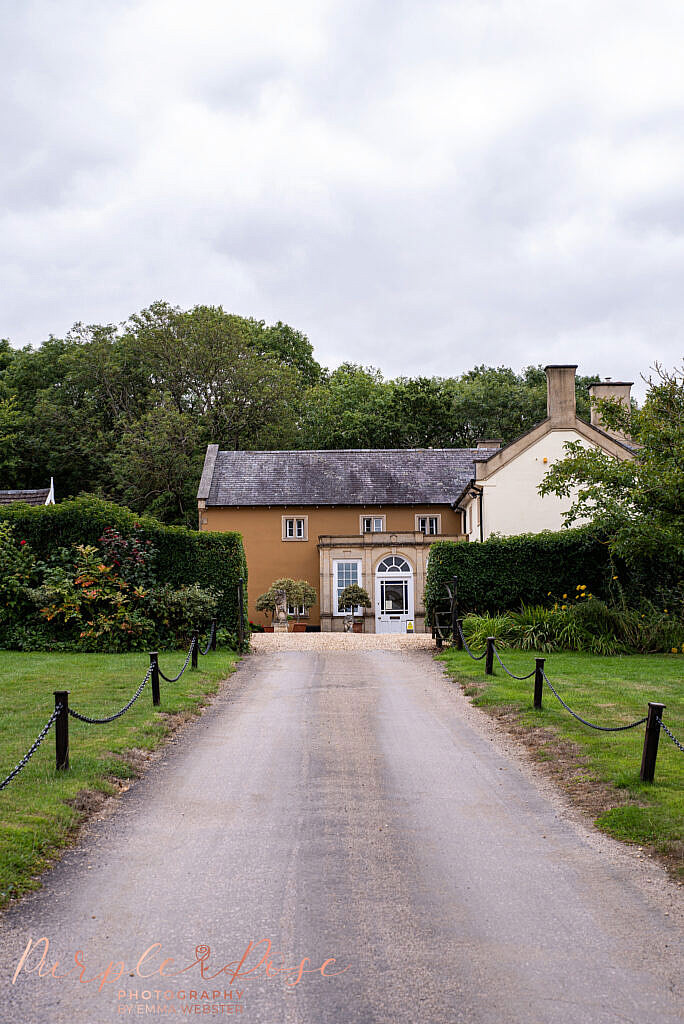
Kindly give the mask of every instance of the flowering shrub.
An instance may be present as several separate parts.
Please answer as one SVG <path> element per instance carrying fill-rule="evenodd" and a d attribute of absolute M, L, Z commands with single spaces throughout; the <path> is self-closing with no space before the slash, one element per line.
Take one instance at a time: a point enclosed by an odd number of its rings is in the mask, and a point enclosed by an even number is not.
<path fill-rule="evenodd" d="M 139 586 L 150 585 L 154 582 L 153 565 L 156 552 L 151 540 L 144 538 L 141 534 L 139 524 L 136 524 L 132 532 L 124 537 L 120 531 L 112 527 L 106 527 L 98 542 L 102 555 L 102 559 L 106 564 L 116 568 L 119 575 L 125 581 Z"/>
<path fill-rule="evenodd" d="M 196 585 L 173 587 L 169 585 L 155 586 L 152 567 L 155 552 L 151 543 L 134 534 L 127 538 L 115 530 L 105 530 L 99 545 L 79 545 L 54 551 L 47 562 L 38 562 L 27 544 L 15 540 L 10 524 L 0 523 L 0 645 L 26 650 L 44 650 L 121 651 L 169 647 L 187 643 L 194 627 L 207 631 L 217 612 L 217 595 L 213 590 Z"/>

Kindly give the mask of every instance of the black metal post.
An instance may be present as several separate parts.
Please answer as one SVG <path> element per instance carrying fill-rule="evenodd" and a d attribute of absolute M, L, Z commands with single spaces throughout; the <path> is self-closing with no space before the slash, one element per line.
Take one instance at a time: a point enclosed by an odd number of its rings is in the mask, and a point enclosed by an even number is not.
<path fill-rule="evenodd" d="M 660 730 L 660 725 L 659 721 L 666 706 L 661 703 L 649 702 L 642 758 L 640 777 L 642 781 L 653 782 L 658 749 Z"/>
<path fill-rule="evenodd" d="M 543 679 L 543 675 L 545 663 L 545 658 L 535 658 L 535 665 L 534 688 L 534 709 L 542 709 Z"/>
<path fill-rule="evenodd" d="M 153 706 L 160 706 L 160 684 L 159 677 L 158 652 L 150 652 L 151 676 L 151 682 Z"/>
<path fill-rule="evenodd" d="M 192 641 L 191 664 L 191 669 L 197 669 L 198 667 L 199 634 L 198 629 L 195 628 L 192 632 Z"/>
<path fill-rule="evenodd" d="M 55 723 L 56 751 L 56 770 L 69 770 L 69 724 L 68 703 L 69 691 L 53 691 L 55 700 L 55 708 L 61 704 L 61 710 L 58 714 Z"/>
<path fill-rule="evenodd" d="M 486 641 L 486 648 L 485 671 L 487 675 L 493 675 L 494 647 L 495 641 L 495 637 L 488 637 Z"/>
<path fill-rule="evenodd" d="M 217 619 L 213 617 L 211 627 L 211 642 L 210 649 L 215 652 L 217 648 L 217 637 L 216 633 L 217 627 Z"/>
<path fill-rule="evenodd" d="M 463 640 L 462 625 L 463 621 L 461 618 L 457 618 L 455 623 L 456 629 L 454 636 L 454 645 L 457 650 L 463 650 Z"/>
<path fill-rule="evenodd" d="M 239 577 L 237 588 L 238 594 L 238 648 L 239 652 L 243 652 L 244 642 L 244 577 Z"/>
<path fill-rule="evenodd" d="M 458 576 L 455 574 L 452 578 L 452 589 L 451 616 L 452 642 L 459 649 L 461 649 L 458 644 Z"/>

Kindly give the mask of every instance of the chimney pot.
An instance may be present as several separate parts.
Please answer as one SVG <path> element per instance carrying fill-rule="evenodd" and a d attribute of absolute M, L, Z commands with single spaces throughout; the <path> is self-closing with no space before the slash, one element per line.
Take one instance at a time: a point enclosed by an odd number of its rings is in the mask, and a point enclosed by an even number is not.
<path fill-rule="evenodd" d="M 553 364 L 545 367 L 547 378 L 547 415 L 556 426 L 573 426 L 576 418 L 575 375 L 577 364 Z"/>

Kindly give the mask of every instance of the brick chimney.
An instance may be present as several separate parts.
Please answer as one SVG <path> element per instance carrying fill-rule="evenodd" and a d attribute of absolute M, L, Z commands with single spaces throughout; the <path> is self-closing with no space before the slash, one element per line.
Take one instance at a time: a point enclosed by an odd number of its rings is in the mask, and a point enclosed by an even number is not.
<path fill-rule="evenodd" d="M 631 410 L 631 387 L 634 382 L 627 382 L 613 381 L 609 377 L 604 381 L 590 386 L 589 391 L 591 402 L 591 424 L 601 429 L 619 440 L 628 440 L 628 435 L 620 431 L 615 431 L 604 426 L 600 412 L 594 405 L 595 401 L 603 399 L 611 399 L 619 401 L 627 410 Z"/>
<path fill-rule="evenodd" d="M 484 439 L 482 440 L 478 439 L 476 443 L 476 447 L 478 450 L 491 449 L 500 449 L 503 444 L 503 439 Z"/>
<path fill-rule="evenodd" d="M 575 374 L 577 367 L 576 365 L 549 365 L 545 367 L 547 378 L 547 415 L 556 426 L 573 426 L 576 418 Z"/>

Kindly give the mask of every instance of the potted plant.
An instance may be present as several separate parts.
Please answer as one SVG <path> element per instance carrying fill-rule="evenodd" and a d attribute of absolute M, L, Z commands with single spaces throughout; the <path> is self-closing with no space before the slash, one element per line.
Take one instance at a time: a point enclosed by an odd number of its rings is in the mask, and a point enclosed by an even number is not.
<path fill-rule="evenodd" d="M 268 591 L 258 597 L 255 606 L 257 611 L 263 611 L 269 613 L 271 620 L 271 624 L 264 627 L 264 632 L 274 632 L 273 621 L 276 605 L 275 594 L 272 586 Z"/>
<path fill-rule="evenodd" d="M 295 608 L 295 621 L 293 627 L 293 631 L 298 632 L 306 632 L 306 623 L 300 622 L 299 618 L 302 608 L 306 615 L 313 604 L 317 601 L 317 593 L 314 587 L 305 580 L 299 580 L 295 582 L 296 590 L 296 598 L 292 603 Z"/>
<path fill-rule="evenodd" d="M 353 583 L 344 588 L 340 595 L 339 602 L 339 611 L 347 610 L 351 611 L 352 629 L 353 632 L 358 633 L 363 632 L 363 618 L 357 621 L 355 618 L 354 611 L 356 607 L 371 608 L 372 604 L 369 596 L 366 590 L 357 583 Z"/>
<path fill-rule="evenodd" d="M 300 622 L 301 609 L 307 612 L 317 599 L 317 593 L 314 587 L 305 580 L 296 580 L 289 578 L 279 578 L 272 583 L 268 591 L 257 598 L 256 609 L 260 611 L 267 611 L 271 616 L 272 625 L 265 627 L 266 631 L 273 632 L 273 622 L 278 604 L 278 595 L 284 592 L 288 606 L 293 606 L 295 610 L 294 616 L 288 615 L 287 620 L 292 622 L 292 632 L 302 632 L 306 630 L 306 623 Z"/>

